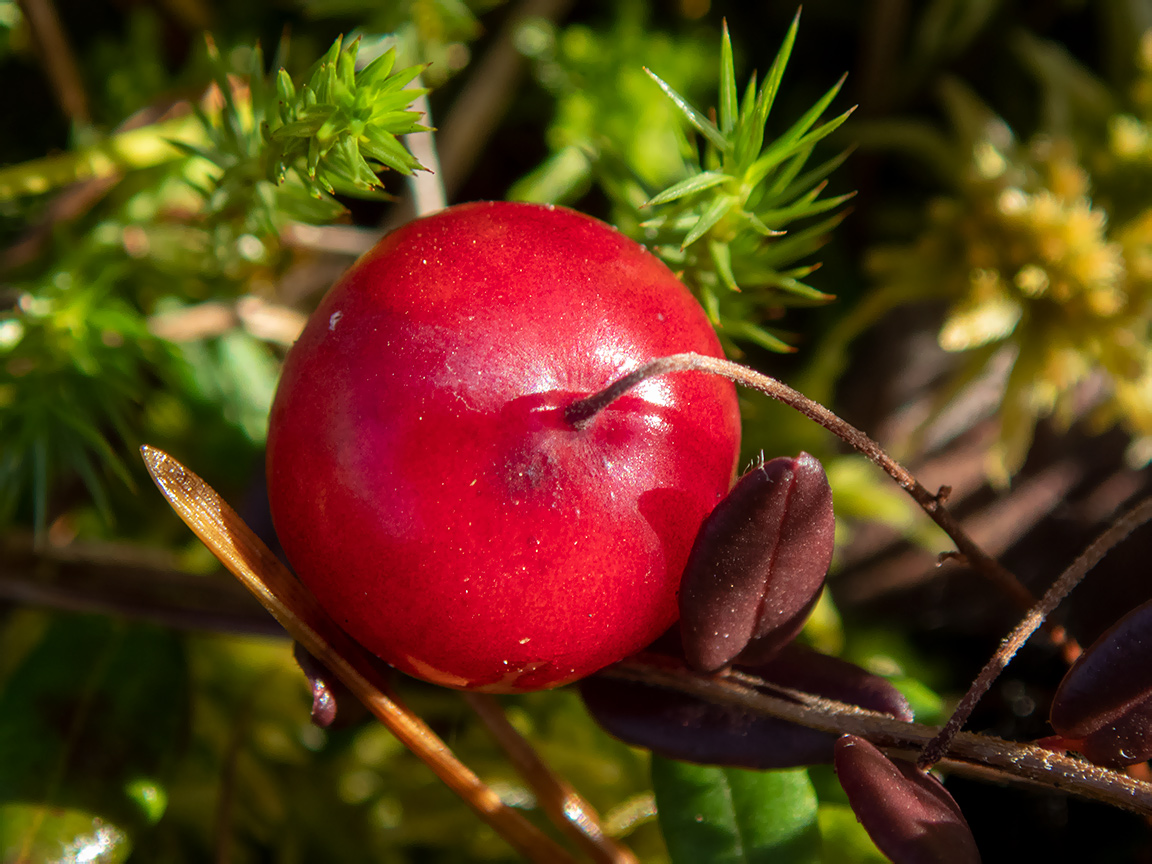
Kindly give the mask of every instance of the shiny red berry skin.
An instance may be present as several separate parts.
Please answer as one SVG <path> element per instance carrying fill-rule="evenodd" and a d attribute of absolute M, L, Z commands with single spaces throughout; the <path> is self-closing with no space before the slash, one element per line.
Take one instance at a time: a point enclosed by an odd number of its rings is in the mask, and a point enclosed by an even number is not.
<path fill-rule="evenodd" d="M 563 408 L 655 357 L 687 351 L 722 356 L 716 335 L 693 297 L 664 265 L 645 249 L 597 220 L 563 208 L 494 202 L 460 205 L 402 227 L 359 260 L 326 295 L 287 358 L 270 419 L 267 461 L 271 507 L 279 538 L 294 569 L 334 619 L 371 651 L 407 673 L 446 686 L 509 693 L 551 687 L 578 679 L 645 646 L 676 620 L 679 578 L 700 523 L 730 487 L 739 443 L 739 416 L 732 384 L 695 371 L 651 378 L 576 430 L 564 419 Z"/>

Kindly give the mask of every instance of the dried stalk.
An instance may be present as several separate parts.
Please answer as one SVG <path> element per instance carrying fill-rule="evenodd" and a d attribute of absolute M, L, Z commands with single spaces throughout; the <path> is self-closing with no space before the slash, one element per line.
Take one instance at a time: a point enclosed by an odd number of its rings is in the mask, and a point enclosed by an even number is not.
<path fill-rule="evenodd" d="M 528 782 L 549 818 L 562 830 L 597 864 L 636 864 L 637 860 L 631 851 L 605 834 L 596 810 L 550 769 L 531 745 L 511 724 L 499 702 L 491 695 L 467 692 L 462 696 L 485 725 L 523 778 Z"/>
<path fill-rule="evenodd" d="M 401 742 L 426 763 L 438 777 L 527 859 L 534 862 L 575 862 L 568 853 L 505 803 L 456 757 L 425 723 L 394 698 L 371 657 L 327 616 L 311 595 L 208 484 L 163 451 L 145 446 L 141 451 L 152 478 L 181 518 L 221 561 L 257 598 L 297 642 L 340 679 Z"/>
<path fill-rule="evenodd" d="M 28 23 L 58 102 L 64 113 L 72 122 L 87 125 L 92 122 L 86 93 L 74 54 L 52 0 L 19 0 L 19 4 Z"/>

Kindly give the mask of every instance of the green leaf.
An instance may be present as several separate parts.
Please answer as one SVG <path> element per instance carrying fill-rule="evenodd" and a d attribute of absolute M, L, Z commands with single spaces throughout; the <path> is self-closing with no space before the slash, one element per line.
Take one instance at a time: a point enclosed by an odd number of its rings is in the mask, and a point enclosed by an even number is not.
<path fill-rule="evenodd" d="M 811 864 L 819 864 L 821 848 L 816 794 L 805 769 L 769 772 L 691 765 L 653 756 L 652 777 L 660 823 L 673 864 Z"/>
<path fill-rule="evenodd" d="M 700 217 L 681 243 L 681 248 L 687 248 L 711 229 L 729 212 L 736 203 L 735 199 L 729 196 L 724 196 L 713 201 Z"/>
<path fill-rule="evenodd" d="M 392 70 L 397 54 L 396 48 L 392 47 L 372 61 L 360 71 L 359 75 L 363 83 L 372 86 L 376 86 L 385 82 Z"/>
<path fill-rule="evenodd" d="M 787 168 L 781 171 L 774 184 L 768 191 L 769 196 L 780 196 L 785 199 L 801 194 L 822 181 L 844 162 L 852 151 L 847 149 L 797 178 L 796 175 L 805 162 L 810 151 L 805 151 L 797 155 Z"/>
<path fill-rule="evenodd" d="M 826 108 L 828 104 L 838 92 L 845 79 L 843 77 L 783 135 L 772 143 L 756 160 L 746 173 L 749 182 L 758 183 L 770 169 L 795 153 L 813 145 L 843 124 L 855 109 L 851 108 L 809 133 L 805 134 Z"/>
<path fill-rule="evenodd" d="M 746 88 L 740 107 L 740 115 L 739 119 L 742 124 L 746 123 L 751 116 L 756 104 L 758 91 L 757 86 L 757 72 L 753 70 Z"/>
<path fill-rule="evenodd" d="M 556 152 L 538 167 L 514 183 L 507 195 L 508 200 L 541 203 L 568 203 L 574 201 L 588 189 L 592 174 L 592 158 L 582 148 L 572 145 Z"/>
<path fill-rule="evenodd" d="M 735 79 L 733 54 L 729 31 L 726 20 L 722 24 L 723 35 L 722 40 L 719 98 L 720 131 L 727 137 L 735 126 L 737 118 L 737 93 Z"/>
<path fill-rule="evenodd" d="M 822 188 L 818 187 L 807 194 L 795 203 L 787 207 L 769 211 L 759 211 L 757 215 L 765 225 L 783 225 L 797 220 L 806 218 L 832 210 L 854 197 L 855 193 L 849 193 L 831 198 L 820 200 L 815 200 Z"/>
<path fill-rule="evenodd" d="M 828 861 L 834 861 L 838 864 L 888 864 L 889 859 L 878 850 L 850 807 L 845 804 L 821 804 L 819 812 L 819 823 L 824 842 L 824 858 Z"/>
<path fill-rule="evenodd" d="M 733 339 L 742 339 L 758 345 L 770 351 L 778 353 L 794 353 L 797 349 L 785 341 L 759 326 L 750 322 L 742 321 L 725 322 L 725 330 Z"/>
<path fill-rule="evenodd" d="M 740 290 L 732 271 L 731 250 L 729 244 L 711 240 L 709 244 L 709 251 L 713 264 L 722 283 L 732 291 Z"/>
<path fill-rule="evenodd" d="M 729 141 L 709 119 L 692 107 L 690 103 L 667 83 L 645 66 L 645 72 L 650 76 L 672 101 L 690 123 L 719 151 L 726 152 L 731 148 Z"/>
<path fill-rule="evenodd" d="M 670 202 L 686 196 L 715 186 L 729 179 L 728 175 L 720 172 L 704 171 L 677 183 L 645 202 L 644 206 L 654 206 Z"/>
<path fill-rule="evenodd" d="M 738 132 L 734 152 L 737 164 L 743 164 L 758 154 L 763 143 L 765 125 L 777 93 L 797 35 L 800 13 L 798 9 L 769 71 L 763 87 L 758 96 L 752 111 Z"/>
<path fill-rule="evenodd" d="M 42 158 L 0 168 L 0 202 L 31 195 L 39 195 L 79 181 L 97 178 L 108 178 L 130 171 L 145 169 L 184 158 L 187 148 L 204 141 L 201 125 L 194 116 L 186 116 L 110 136 L 82 150 Z"/>
<path fill-rule="evenodd" d="M 842 211 L 801 231 L 789 233 L 786 237 L 766 246 L 762 251 L 759 262 L 765 266 L 771 266 L 796 260 L 818 249 L 826 242 L 828 233 L 846 217 L 848 211 Z"/>
<path fill-rule="evenodd" d="M 700 301 L 709 319 L 714 325 L 719 326 L 720 320 L 719 299 L 714 291 L 710 287 L 705 285 L 700 288 Z"/>

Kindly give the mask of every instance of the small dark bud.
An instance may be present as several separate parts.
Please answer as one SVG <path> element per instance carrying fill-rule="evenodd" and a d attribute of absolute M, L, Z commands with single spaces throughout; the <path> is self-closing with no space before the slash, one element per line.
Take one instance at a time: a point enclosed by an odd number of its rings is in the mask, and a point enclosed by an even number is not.
<path fill-rule="evenodd" d="M 835 528 L 831 492 L 821 462 L 803 452 L 796 458 L 775 458 L 745 474 L 703 523 L 690 555 L 681 584 L 680 605 L 685 654 L 690 665 L 704 671 L 714 671 L 727 664 L 756 640 L 756 660 L 763 660 L 797 635 L 820 593 L 833 551 Z"/>
<path fill-rule="evenodd" d="M 981 860 L 973 835 L 956 802 L 939 782 L 910 763 L 890 759 L 868 741 L 853 735 L 844 735 L 836 742 L 834 765 L 839 780 L 858 819 L 878 848 L 896 864 L 977 864 Z"/>
<path fill-rule="evenodd" d="M 1054 696 L 1050 716 L 1052 726 L 1059 734 L 1068 738 L 1085 738 L 1097 731 L 1115 724 L 1134 710 L 1147 704 L 1152 697 L 1152 601 L 1132 611 L 1096 640 L 1077 660 L 1065 675 Z"/>
<path fill-rule="evenodd" d="M 293 654 L 295 660 L 309 681 L 313 698 L 311 713 L 312 722 L 318 727 L 327 728 L 335 721 L 337 713 L 337 698 L 339 694 L 341 704 L 348 702 L 359 704 L 343 684 L 324 666 L 298 643 L 294 643 Z"/>
<path fill-rule="evenodd" d="M 685 694 L 637 683 L 596 676 L 580 681 L 579 690 L 592 716 L 611 734 L 631 745 L 643 747 L 669 758 L 696 763 L 763 770 L 787 768 L 831 762 L 836 736 L 733 706 L 710 703 Z M 759 667 L 740 667 L 769 683 L 885 713 L 906 721 L 913 719 L 906 700 L 888 682 L 852 664 L 793 644 L 782 650 L 772 662 Z"/>

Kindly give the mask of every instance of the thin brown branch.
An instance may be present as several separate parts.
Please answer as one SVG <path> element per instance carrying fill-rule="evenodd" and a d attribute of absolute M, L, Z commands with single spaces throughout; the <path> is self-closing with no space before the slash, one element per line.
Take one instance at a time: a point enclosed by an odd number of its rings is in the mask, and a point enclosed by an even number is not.
<path fill-rule="evenodd" d="M 573 4 L 573 0 L 522 0 L 509 14 L 484 54 L 469 72 L 467 81 L 454 100 L 436 137 L 440 180 L 448 201 L 452 201 L 474 167 L 477 158 L 512 104 L 517 86 L 528 64 L 515 45 L 516 33 L 527 19 L 560 20 Z M 410 196 L 406 197 L 390 210 L 384 223 L 386 230 L 392 230 L 413 217 L 414 209 Z"/>
<path fill-rule="evenodd" d="M 185 342 L 220 336 L 240 325 L 255 338 L 291 347 L 302 331 L 307 319 L 303 313 L 286 306 L 270 303 L 255 295 L 247 295 L 232 303 L 212 301 L 181 309 L 152 316 L 148 322 L 150 333 L 171 342 Z"/>
<path fill-rule="evenodd" d="M 791 407 L 839 437 L 883 470 L 916 501 L 927 514 L 947 533 L 970 566 L 986 577 L 1023 609 L 1028 609 L 1035 599 L 1030 591 L 1009 571 L 977 545 L 943 504 L 939 495 L 928 491 L 909 471 L 887 454 L 879 444 L 825 407 L 774 378 L 728 360 L 691 353 L 684 353 L 656 359 L 645 364 L 597 393 L 571 404 L 565 414 L 570 423 L 578 427 L 639 383 L 655 376 L 678 372 L 693 371 L 719 375 L 743 386 L 757 390 Z M 1063 634 L 1050 630 L 1053 639 L 1061 644 L 1065 641 Z"/>
<path fill-rule="evenodd" d="M 282 627 L 233 578 L 222 578 L 221 574 L 195 574 L 177 570 L 173 556 L 120 544 L 73 543 L 59 547 L 49 544 L 38 550 L 31 534 L 11 532 L 0 536 L 0 600 L 67 611 L 113 615 L 148 621 L 179 629 L 284 636 Z"/>
<path fill-rule="evenodd" d="M 88 125 L 91 121 L 87 97 L 74 55 L 52 0 L 19 0 L 19 5 L 28 23 L 56 97 L 65 115 L 73 122 Z"/>
<path fill-rule="evenodd" d="M 366 707 L 453 791 L 528 860 L 535 862 L 575 862 L 571 855 L 505 803 L 453 754 L 451 750 L 425 723 L 394 697 L 377 667 L 377 661 L 332 621 L 309 593 L 208 484 L 171 457 L 156 448 L 144 447 L 141 453 L 156 484 L 182 519 L 219 559 L 259 600 L 298 643 L 342 681 Z"/>
<path fill-rule="evenodd" d="M 450 201 L 471 170 L 477 157 L 511 105 L 517 84 L 526 67 L 526 61 L 515 45 L 516 32 L 525 21 L 533 18 L 557 21 L 566 14 L 574 0 L 523 0 L 509 15 L 487 51 L 471 72 L 468 82 L 455 99 L 443 127 L 443 133 L 437 138 L 445 188 Z"/>
<path fill-rule="evenodd" d="M 750 711 L 830 733 L 857 735 L 890 752 L 918 752 L 939 731 L 934 727 L 908 722 L 824 698 L 801 704 L 763 692 L 733 678 L 696 672 L 667 657 L 642 653 L 598 673 L 608 677 L 646 684 L 688 694 L 712 703 L 734 705 Z M 1009 742 L 994 737 L 961 732 L 953 739 L 941 767 L 958 774 L 986 779 L 994 772 L 997 780 L 1063 791 L 1147 815 L 1152 815 L 1152 784 L 1032 745 Z"/>
<path fill-rule="evenodd" d="M 967 534 L 990 555 L 1001 555 L 1027 532 L 1067 501 L 1067 496 L 1083 477 L 1083 467 L 1072 460 L 1060 460 L 1034 475 L 1018 478 L 1009 494 L 966 516 L 960 521 Z M 884 593 L 910 587 L 925 580 L 939 578 L 964 565 L 949 561 L 942 563 L 924 548 L 893 547 L 888 555 L 875 546 L 862 548 L 854 541 L 842 562 L 843 568 L 837 579 L 837 599 L 850 604 L 865 603 Z M 903 539 L 896 531 L 878 526 L 874 531 L 890 540 Z M 954 494 L 947 500 L 951 507 L 964 503 L 967 496 Z M 866 557 L 873 558 L 865 566 L 850 569 L 854 561 Z M 918 476 L 925 476 L 923 469 L 918 469 Z"/>
<path fill-rule="evenodd" d="M 1138 527 L 1152 519 L 1152 498 L 1147 498 L 1119 518 L 1068 567 L 1000 645 L 997 650 L 976 678 L 943 728 L 924 748 L 917 762 L 920 768 L 926 770 L 942 758 L 948 750 L 951 741 L 962 727 L 981 698 L 1019 650 L 1059 604 L 1106 554 Z"/>
<path fill-rule="evenodd" d="M 597 811 L 563 780 L 554 773 L 525 738 L 511 724 L 499 702 L 492 695 L 464 692 L 463 697 L 485 725 L 519 772 L 533 789 L 539 802 L 554 824 L 567 834 L 597 864 L 634 864 L 637 860 L 630 850 L 605 834 Z"/>

